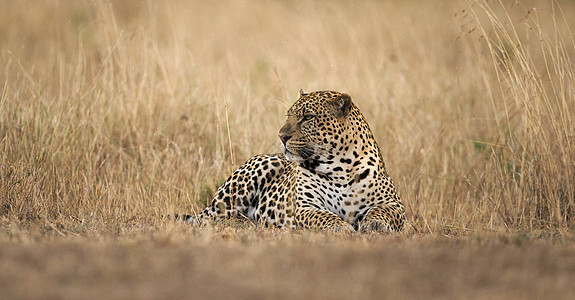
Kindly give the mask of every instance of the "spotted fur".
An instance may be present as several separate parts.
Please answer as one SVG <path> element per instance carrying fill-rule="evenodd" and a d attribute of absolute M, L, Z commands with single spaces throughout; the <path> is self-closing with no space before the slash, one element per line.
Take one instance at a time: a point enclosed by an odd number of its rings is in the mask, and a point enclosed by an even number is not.
<path fill-rule="evenodd" d="M 397 194 L 391 178 L 387 174 L 380 150 L 364 117 L 352 101 L 349 95 L 331 91 L 320 91 L 307 94 L 302 91 L 299 98 L 287 113 L 287 120 L 279 133 L 284 153 L 254 156 L 233 173 L 218 190 L 211 203 L 199 215 L 188 217 L 186 221 L 200 223 L 205 219 L 222 219 L 243 216 L 261 223 L 282 228 L 306 228 L 338 230 L 351 230 L 401 231 L 405 221 L 404 207 Z"/>

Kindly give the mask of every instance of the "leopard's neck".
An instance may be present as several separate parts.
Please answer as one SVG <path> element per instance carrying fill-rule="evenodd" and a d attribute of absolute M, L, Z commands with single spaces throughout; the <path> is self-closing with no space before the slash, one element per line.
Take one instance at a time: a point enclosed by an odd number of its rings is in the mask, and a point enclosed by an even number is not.
<path fill-rule="evenodd" d="M 365 180 L 371 180 L 382 175 L 386 175 L 384 163 L 378 146 L 373 137 L 369 131 L 363 131 L 369 136 L 358 136 L 352 137 L 353 140 L 358 142 L 331 150 L 326 153 L 318 154 L 298 165 L 310 173 L 330 181 L 338 183 L 337 186 L 350 186 Z"/>

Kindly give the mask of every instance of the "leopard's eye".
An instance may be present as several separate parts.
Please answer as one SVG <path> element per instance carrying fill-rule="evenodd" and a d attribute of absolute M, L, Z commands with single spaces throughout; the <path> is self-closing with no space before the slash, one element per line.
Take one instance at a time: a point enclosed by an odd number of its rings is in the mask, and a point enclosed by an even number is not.
<path fill-rule="evenodd" d="M 305 115 L 303 116 L 301 121 L 304 122 L 306 122 L 311 120 L 316 116 L 312 115 Z"/>

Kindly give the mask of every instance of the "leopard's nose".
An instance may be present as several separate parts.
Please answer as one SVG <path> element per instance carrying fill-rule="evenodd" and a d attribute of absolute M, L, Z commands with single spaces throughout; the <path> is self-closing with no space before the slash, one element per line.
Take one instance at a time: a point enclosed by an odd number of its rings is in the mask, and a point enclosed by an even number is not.
<path fill-rule="evenodd" d="M 290 135 L 283 134 L 279 134 L 279 137 L 283 144 L 285 145 L 287 142 L 292 136 Z"/>

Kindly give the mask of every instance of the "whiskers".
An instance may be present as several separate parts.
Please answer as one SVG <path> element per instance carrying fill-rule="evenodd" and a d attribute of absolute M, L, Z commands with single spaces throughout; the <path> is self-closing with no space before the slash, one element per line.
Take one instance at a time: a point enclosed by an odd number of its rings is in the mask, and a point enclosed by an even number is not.
<path fill-rule="evenodd" d="M 315 155 L 323 156 L 327 156 L 331 153 L 330 148 L 328 148 L 324 145 L 315 144 L 307 142 L 299 142 L 293 141 L 286 149 L 292 154 L 298 155 L 302 160 L 306 160 L 310 158 Z"/>
<path fill-rule="evenodd" d="M 331 150 L 333 148 L 329 148 L 324 145 L 323 145 L 315 144 L 317 145 L 313 145 L 314 153 L 319 155 L 322 156 L 326 156 L 332 153 Z"/>
<path fill-rule="evenodd" d="M 298 153 L 304 160 L 310 158 L 315 152 L 313 148 L 314 147 L 307 146 L 307 145 L 302 148 L 298 150 Z"/>

